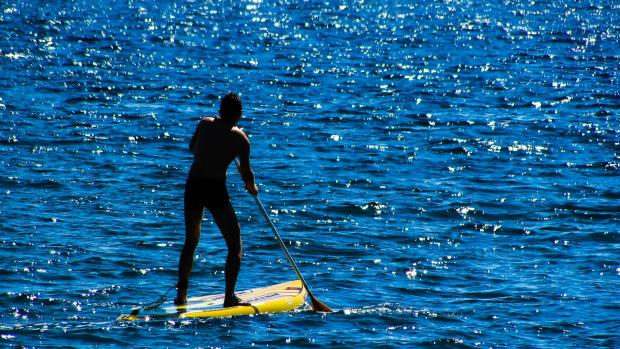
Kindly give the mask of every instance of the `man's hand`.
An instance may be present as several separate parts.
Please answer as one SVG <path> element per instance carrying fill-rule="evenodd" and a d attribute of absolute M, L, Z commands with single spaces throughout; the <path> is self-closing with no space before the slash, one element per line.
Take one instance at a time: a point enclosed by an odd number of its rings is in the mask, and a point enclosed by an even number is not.
<path fill-rule="evenodd" d="M 245 187 L 248 192 L 253 196 L 257 196 L 258 194 L 258 189 L 256 185 L 254 184 L 251 185 L 247 184 L 246 183 Z"/>

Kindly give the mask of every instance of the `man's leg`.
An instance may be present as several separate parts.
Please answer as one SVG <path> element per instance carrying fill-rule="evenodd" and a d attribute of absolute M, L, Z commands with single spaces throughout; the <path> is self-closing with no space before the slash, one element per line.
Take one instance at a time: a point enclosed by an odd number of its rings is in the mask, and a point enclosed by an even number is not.
<path fill-rule="evenodd" d="M 180 256 L 178 276 L 179 280 L 177 286 L 177 296 L 173 302 L 177 305 L 181 305 L 186 303 L 187 297 L 188 280 L 193 266 L 194 253 L 200 237 L 201 222 L 204 209 L 196 207 L 189 207 L 186 203 L 184 208 L 185 224 L 185 243 Z"/>
<path fill-rule="evenodd" d="M 242 251 L 241 247 L 240 228 L 236 214 L 232 206 L 229 201 L 223 208 L 211 211 L 213 218 L 225 240 L 228 248 L 228 251 L 225 268 L 225 273 L 226 285 L 224 307 L 229 307 L 241 305 L 249 305 L 249 303 L 242 303 L 234 294 L 236 282 L 240 267 Z"/>

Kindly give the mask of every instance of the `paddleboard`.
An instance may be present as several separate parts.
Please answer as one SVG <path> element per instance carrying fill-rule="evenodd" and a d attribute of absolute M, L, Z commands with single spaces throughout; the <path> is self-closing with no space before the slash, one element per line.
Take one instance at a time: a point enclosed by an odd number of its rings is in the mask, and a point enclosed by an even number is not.
<path fill-rule="evenodd" d="M 142 310 L 136 315 L 125 314 L 118 317 L 118 321 L 145 321 L 162 319 L 205 318 L 227 317 L 241 315 L 251 315 L 265 313 L 287 312 L 304 304 L 307 293 L 300 280 L 288 282 L 260 288 L 256 288 L 235 293 L 243 302 L 249 302 L 252 306 L 242 306 L 223 308 L 224 294 L 207 295 L 188 298 L 187 305 L 177 306 L 170 300 L 159 307 L 150 311 Z"/>

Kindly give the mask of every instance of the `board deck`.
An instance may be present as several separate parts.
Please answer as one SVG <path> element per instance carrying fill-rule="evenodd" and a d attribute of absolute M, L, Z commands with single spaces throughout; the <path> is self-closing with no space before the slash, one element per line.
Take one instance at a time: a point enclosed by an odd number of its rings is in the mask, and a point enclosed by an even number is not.
<path fill-rule="evenodd" d="M 279 284 L 242 291 L 235 294 L 244 302 L 249 302 L 252 306 L 242 306 L 223 308 L 224 294 L 208 295 L 188 298 L 187 305 L 177 306 L 171 301 L 166 302 L 156 309 L 148 311 L 140 311 L 137 315 L 125 314 L 118 317 L 118 321 L 146 321 L 160 319 L 193 318 L 226 317 L 241 315 L 252 315 L 262 313 L 272 313 L 289 311 L 304 304 L 307 293 L 300 280 L 295 280 Z"/>

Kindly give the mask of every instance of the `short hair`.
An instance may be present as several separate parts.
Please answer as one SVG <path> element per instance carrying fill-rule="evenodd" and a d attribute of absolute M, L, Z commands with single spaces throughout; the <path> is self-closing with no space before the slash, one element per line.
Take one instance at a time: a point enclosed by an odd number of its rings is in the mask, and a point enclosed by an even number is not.
<path fill-rule="evenodd" d="M 237 94 L 230 92 L 223 97 L 221 101 L 219 114 L 224 120 L 236 119 L 240 118 L 242 113 L 242 106 L 240 98 Z"/>

